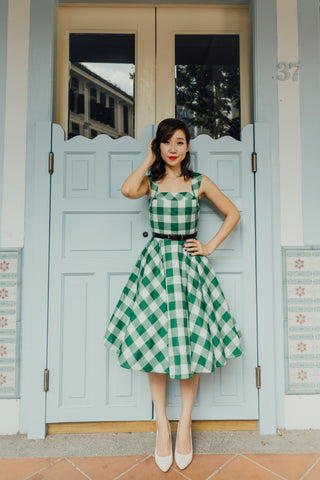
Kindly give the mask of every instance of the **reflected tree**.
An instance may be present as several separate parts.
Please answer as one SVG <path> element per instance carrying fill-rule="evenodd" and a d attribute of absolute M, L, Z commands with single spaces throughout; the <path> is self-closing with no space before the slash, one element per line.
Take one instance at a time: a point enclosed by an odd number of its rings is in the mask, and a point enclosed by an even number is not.
<path fill-rule="evenodd" d="M 200 132 L 198 133 L 206 133 L 215 138 L 217 138 L 228 135 L 240 140 L 240 84 L 239 67 L 234 66 L 214 65 L 178 65 L 176 75 L 176 103 L 177 107 L 176 116 L 184 120 L 189 126 L 198 127 Z"/>

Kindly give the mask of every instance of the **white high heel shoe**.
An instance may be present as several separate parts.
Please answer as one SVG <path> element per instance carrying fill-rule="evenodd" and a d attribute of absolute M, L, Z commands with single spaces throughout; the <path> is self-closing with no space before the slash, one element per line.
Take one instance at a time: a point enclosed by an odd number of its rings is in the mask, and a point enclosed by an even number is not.
<path fill-rule="evenodd" d="M 190 453 L 186 454 L 179 454 L 175 448 L 175 461 L 178 466 L 180 469 L 184 469 L 191 463 L 193 456 L 192 434 L 191 426 L 190 427 L 191 449 Z M 179 423 L 178 421 L 177 435 L 178 435 Z"/>
<path fill-rule="evenodd" d="M 166 456 L 159 456 L 157 453 L 157 447 L 158 431 L 157 429 L 156 436 L 156 442 L 155 455 L 155 459 L 156 463 L 161 470 L 165 472 L 168 471 L 171 466 L 173 462 L 172 444 L 171 439 L 171 429 L 169 421 L 168 422 L 169 430 L 171 447 L 171 451 L 170 455 Z"/>

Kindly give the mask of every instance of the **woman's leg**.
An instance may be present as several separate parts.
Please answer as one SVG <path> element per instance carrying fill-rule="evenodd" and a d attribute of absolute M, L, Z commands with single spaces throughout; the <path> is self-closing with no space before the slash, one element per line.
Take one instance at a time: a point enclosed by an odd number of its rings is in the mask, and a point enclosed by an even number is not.
<path fill-rule="evenodd" d="M 176 439 L 176 449 L 179 453 L 184 454 L 188 454 L 191 449 L 190 428 L 192 420 L 191 415 L 194 403 L 198 385 L 199 379 L 200 374 L 193 374 L 193 377 L 188 379 L 180 379 L 181 401 L 182 403 L 181 414 L 179 422 L 179 434 Z"/>
<path fill-rule="evenodd" d="M 166 456 L 170 455 L 171 450 L 170 437 L 167 420 L 166 407 L 167 374 L 158 373 L 152 372 L 148 372 L 149 381 L 150 385 L 151 393 L 155 409 L 157 421 L 158 438 L 157 447 L 157 454 L 160 456 Z"/>

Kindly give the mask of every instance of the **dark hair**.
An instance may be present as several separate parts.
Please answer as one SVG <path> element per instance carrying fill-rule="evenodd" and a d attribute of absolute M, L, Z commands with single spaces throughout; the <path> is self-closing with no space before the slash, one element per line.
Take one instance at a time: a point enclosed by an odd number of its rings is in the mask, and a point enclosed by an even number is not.
<path fill-rule="evenodd" d="M 158 126 L 155 139 L 152 146 L 152 150 L 156 156 L 156 160 L 152 165 L 150 169 L 151 176 L 153 181 L 159 180 L 163 178 L 165 174 L 165 163 L 161 157 L 160 148 L 160 143 L 165 142 L 171 138 L 175 131 L 180 130 L 184 132 L 186 139 L 188 145 L 190 141 L 190 133 L 187 126 L 183 121 L 173 118 L 169 118 L 161 121 Z M 189 150 L 181 164 L 181 175 L 184 175 L 185 180 L 193 177 L 193 171 L 190 167 L 190 162 L 191 160 Z"/>

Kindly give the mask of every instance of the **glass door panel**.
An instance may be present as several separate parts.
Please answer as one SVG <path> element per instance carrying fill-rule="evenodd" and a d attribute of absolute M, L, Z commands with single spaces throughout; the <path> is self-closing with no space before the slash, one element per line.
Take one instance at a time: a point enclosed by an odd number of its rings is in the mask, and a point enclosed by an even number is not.
<path fill-rule="evenodd" d="M 157 14 L 157 71 L 156 118 L 157 122 L 169 116 L 177 116 L 188 123 L 194 136 L 205 132 L 215 138 L 228 135 L 239 139 L 241 129 L 250 122 L 250 88 L 249 11 L 247 6 L 229 7 L 214 6 L 208 7 L 197 6 L 180 9 L 176 7 L 158 7 Z M 170 81 L 174 77 L 176 82 Z"/>
<path fill-rule="evenodd" d="M 229 135 L 238 138 L 243 127 L 250 122 L 250 83 L 249 10 L 247 6 L 203 6 L 177 7 L 173 6 L 143 7 L 111 7 L 99 5 L 70 6 L 61 4 L 59 8 L 58 33 L 57 90 L 56 122 L 63 126 L 69 137 L 80 134 L 91 138 L 100 133 L 106 133 L 115 138 L 126 134 L 141 139 L 141 133 L 145 125 L 159 123 L 163 118 L 177 116 L 188 123 L 194 136 L 206 132 L 214 138 Z"/>
<path fill-rule="evenodd" d="M 112 34 L 70 33 L 69 63 L 69 96 L 68 119 L 68 139 L 79 134 L 91 139 L 99 134 L 106 134 L 113 138 L 117 138 L 124 135 L 135 136 L 134 127 L 134 86 L 135 64 L 135 34 Z"/>
<path fill-rule="evenodd" d="M 114 138 L 127 135 L 139 138 L 145 125 L 155 123 L 155 45 L 154 8 L 136 7 L 110 7 L 95 5 L 73 6 L 60 4 L 58 23 L 57 86 L 56 122 L 63 126 L 68 138 L 77 135 L 81 135 L 92 138 L 99 134 L 104 133 Z"/>
<path fill-rule="evenodd" d="M 200 134 L 207 134 L 215 139 L 228 135 L 240 140 L 240 76 L 239 53 L 239 35 L 175 35 L 175 116 L 188 124 L 192 138 Z"/>

